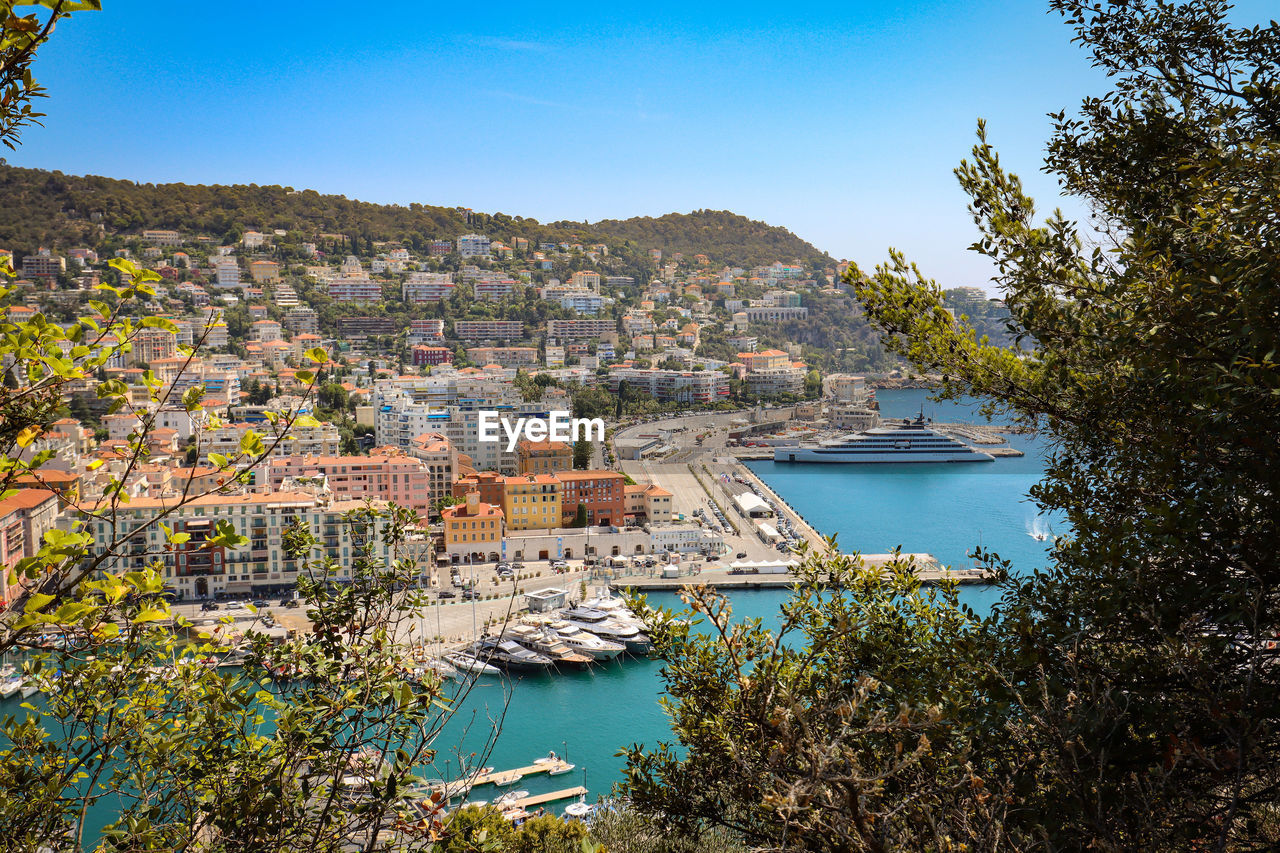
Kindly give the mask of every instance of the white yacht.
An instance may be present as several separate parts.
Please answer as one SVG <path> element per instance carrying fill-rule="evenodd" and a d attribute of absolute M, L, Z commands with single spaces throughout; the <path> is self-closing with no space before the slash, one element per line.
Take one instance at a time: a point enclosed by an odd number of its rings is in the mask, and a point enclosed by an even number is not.
<path fill-rule="evenodd" d="M 442 658 L 459 672 L 463 672 L 473 675 L 501 675 L 501 670 L 467 653 L 459 651 L 445 654 Z"/>
<path fill-rule="evenodd" d="M 929 427 L 922 414 L 913 421 L 909 419 L 818 443 L 775 446 L 774 462 L 873 463 L 958 462 L 991 462 L 993 457 Z"/>
<path fill-rule="evenodd" d="M 623 644 L 628 652 L 635 654 L 649 654 L 652 650 L 652 644 L 648 636 L 644 634 L 632 623 L 613 619 L 605 612 L 589 608 L 579 607 L 561 611 L 561 615 L 568 624 L 591 633 L 607 641 Z"/>
<path fill-rule="evenodd" d="M 547 629 L 557 634 L 564 643 L 576 651 L 589 655 L 596 661 L 614 659 L 626 649 L 622 643 L 606 640 L 563 620 L 556 620 L 547 624 Z"/>

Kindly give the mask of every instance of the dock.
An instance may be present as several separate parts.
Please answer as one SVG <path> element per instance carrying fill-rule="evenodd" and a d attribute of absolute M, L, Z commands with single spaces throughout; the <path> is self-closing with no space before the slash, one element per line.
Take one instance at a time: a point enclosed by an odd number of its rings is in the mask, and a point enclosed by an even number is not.
<path fill-rule="evenodd" d="M 553 802 L 582 796 L 588 793 L 587 788 L 580 785 L 574 787 L 509 801 L 503 805 L 509 807 L 525 809 Z"/>
<path fill-rule="evenodd" d="M 476 787 L 487 784 L 503 787 L 513 784 L 528 776 L 546 773 L 553 775 L 567 772 L 573 769 L 573 765 L 557 757 L 556 759 L 513 769 L 496 771 L 490 773 L 477 775 L 469 780 L 472 786 Z"/>
<path fill-rule="evenodd" d="M 674 578 L 627 576 L 612 580 L 609 585 L 616 590 L 628 589 L 641 592 L 650 591 L 675 591 L 686 585 L 713 587 L 719 589 L 754 589 L 789 588 L 797 582 L 796 576 L 788 572 L 756 572 L 749 569 L 735 572 L 730 570 L 707 566 L 695 574 L 684 574 Z M 902 558 L 916 558 L 916 574 L 922 584 L 928 586 L 950 581 L 963 585 L 980 585 L 993 583 L 994 575 L 989 571 L 979 567 L 950 569 L 940 566 L 935 558 L 926 554 L 902 554 Z M 869 567 L 883 566 L 894 558 L 892 554 L 862 555 L 863 563 Z M 784 559 L 793 559 L 795 555 L 786 555 Z"/>

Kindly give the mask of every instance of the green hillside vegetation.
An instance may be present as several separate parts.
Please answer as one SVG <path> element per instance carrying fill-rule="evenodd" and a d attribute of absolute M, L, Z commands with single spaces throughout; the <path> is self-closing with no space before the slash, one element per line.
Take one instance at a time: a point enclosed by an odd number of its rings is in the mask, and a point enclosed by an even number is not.
<path fill-rule="evenodd" d="M 835 260 L 785 229 L 725 211 L 698 210 L 688 214 L 671 213 L 658 217 L 636 217 L 624 220 L 604 220 L 589 226 L 599 233 L 611 235 L 645 247 L 662 249 L 665 257 L 678 252 L 688 256 L 698 253 L 706 254 L 713 263 L 735 263 L 748 267 L 780 261 L 799 261 L 806 266 L 819 269 L 834 265 Z M 576 223 L 554 223 L 561 226 L 574 226 Z"/>
<path fill-rule="evenodd" d="M 477 232 L 510 244 L 517 236 L 538 242 L 604 243 L 623 253 L 646 259 L 649 248 L 707 254 L 713 263 L 745 266 L 798 259 L 811 266 L 826 267 L 835 262 L 828 256 L 786 230 L 723 211 L 708 211 L 587 223 L 559 222 L 544 224 L 530 218 L 413 203 L 407 206 L 376 204 L 282 186 L 155 184 L 14 167 L 0 161 L 0 245 L 22 256 L 42 246 L 58 249 L 97 245 L 108 235 L 154 229 L 172 229 L 215 237 L 226 244 L 236 241 L 245 230 L 283 230 L 304 235 L 339 234 L 346 238 L 333 250 L 372 254 L 374 242 L 393 241 L 425 254 L 430 240 Z"/>

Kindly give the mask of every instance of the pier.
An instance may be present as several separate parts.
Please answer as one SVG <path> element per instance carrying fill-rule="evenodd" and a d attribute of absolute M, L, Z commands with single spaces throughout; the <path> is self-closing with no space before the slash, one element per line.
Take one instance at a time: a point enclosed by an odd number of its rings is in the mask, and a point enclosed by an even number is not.
<path fill-rule="evenodd" d="M 496 771 L 485 774 L 479 774 L 470 780 L 473 786 L 479 786 L 487 784 L 503 787 L 513 784 L 528 776 L 546 773 L 553 775 L 560 773 L 565 773 L 573 769 L 573 765 L 557 757 L 552 760 L 512 769 Z"/>
<path fill-rule="evenodd" d="M 652 591 L 674 591 L 686 586 L 707 586 L 719 589 L 753 589 L 788 588 L 796 584 L 796 577 L 789 572 L 767 573 L 704 568 L 695 574 L 685 574 L 675 578 L 631 576 L 614 579 L 610 587 L 617 590 Z M 938 565 L 936 560 L 928 555 L 907 555 L 902 558 L 915 557 L 917 562 L 916 573 L 922 584 L 928 586 L 950 581 L 963 585 L 979 585 L 992 583 L 993 573 L 981 568 L 949 569 Z M 892 559 L 892 555 L 864 555 L 862 559 L 868 567 L 883 566 Z"/>
<path fill-rule="evenodd" d="M 532 795 L 524 798 L 506 801 L 504 805 L 508 807 L 526 809 L 549 803 L 586 795 L 589 790 L 585 787 L 580 785 L 574 787 L 541 794 Z"/>

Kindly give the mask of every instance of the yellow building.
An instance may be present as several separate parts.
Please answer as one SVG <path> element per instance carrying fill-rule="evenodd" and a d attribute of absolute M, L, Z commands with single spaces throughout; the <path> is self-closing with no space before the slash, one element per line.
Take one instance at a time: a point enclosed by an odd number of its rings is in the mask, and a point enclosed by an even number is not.
<path fill-rule="evenodd" d="M 473 559 L 484 560 L 487 555 L 500 549 L 503 533 L 504 514 L 502 509 L 479 501 L 479 492 L 473 490 L 466 494 L 464 503 L 445 508 L 442 513 L 444 540 L 447 552 L 451 555 L 469 556 Z"/>
<path fill-rule="evenodd" d="M 561 526 L 561 484 L 556 477 L 546 474 L 530 474 L 503 478 L 503 510 L 509 530 L 515 531 L 557 528 Z"/>

